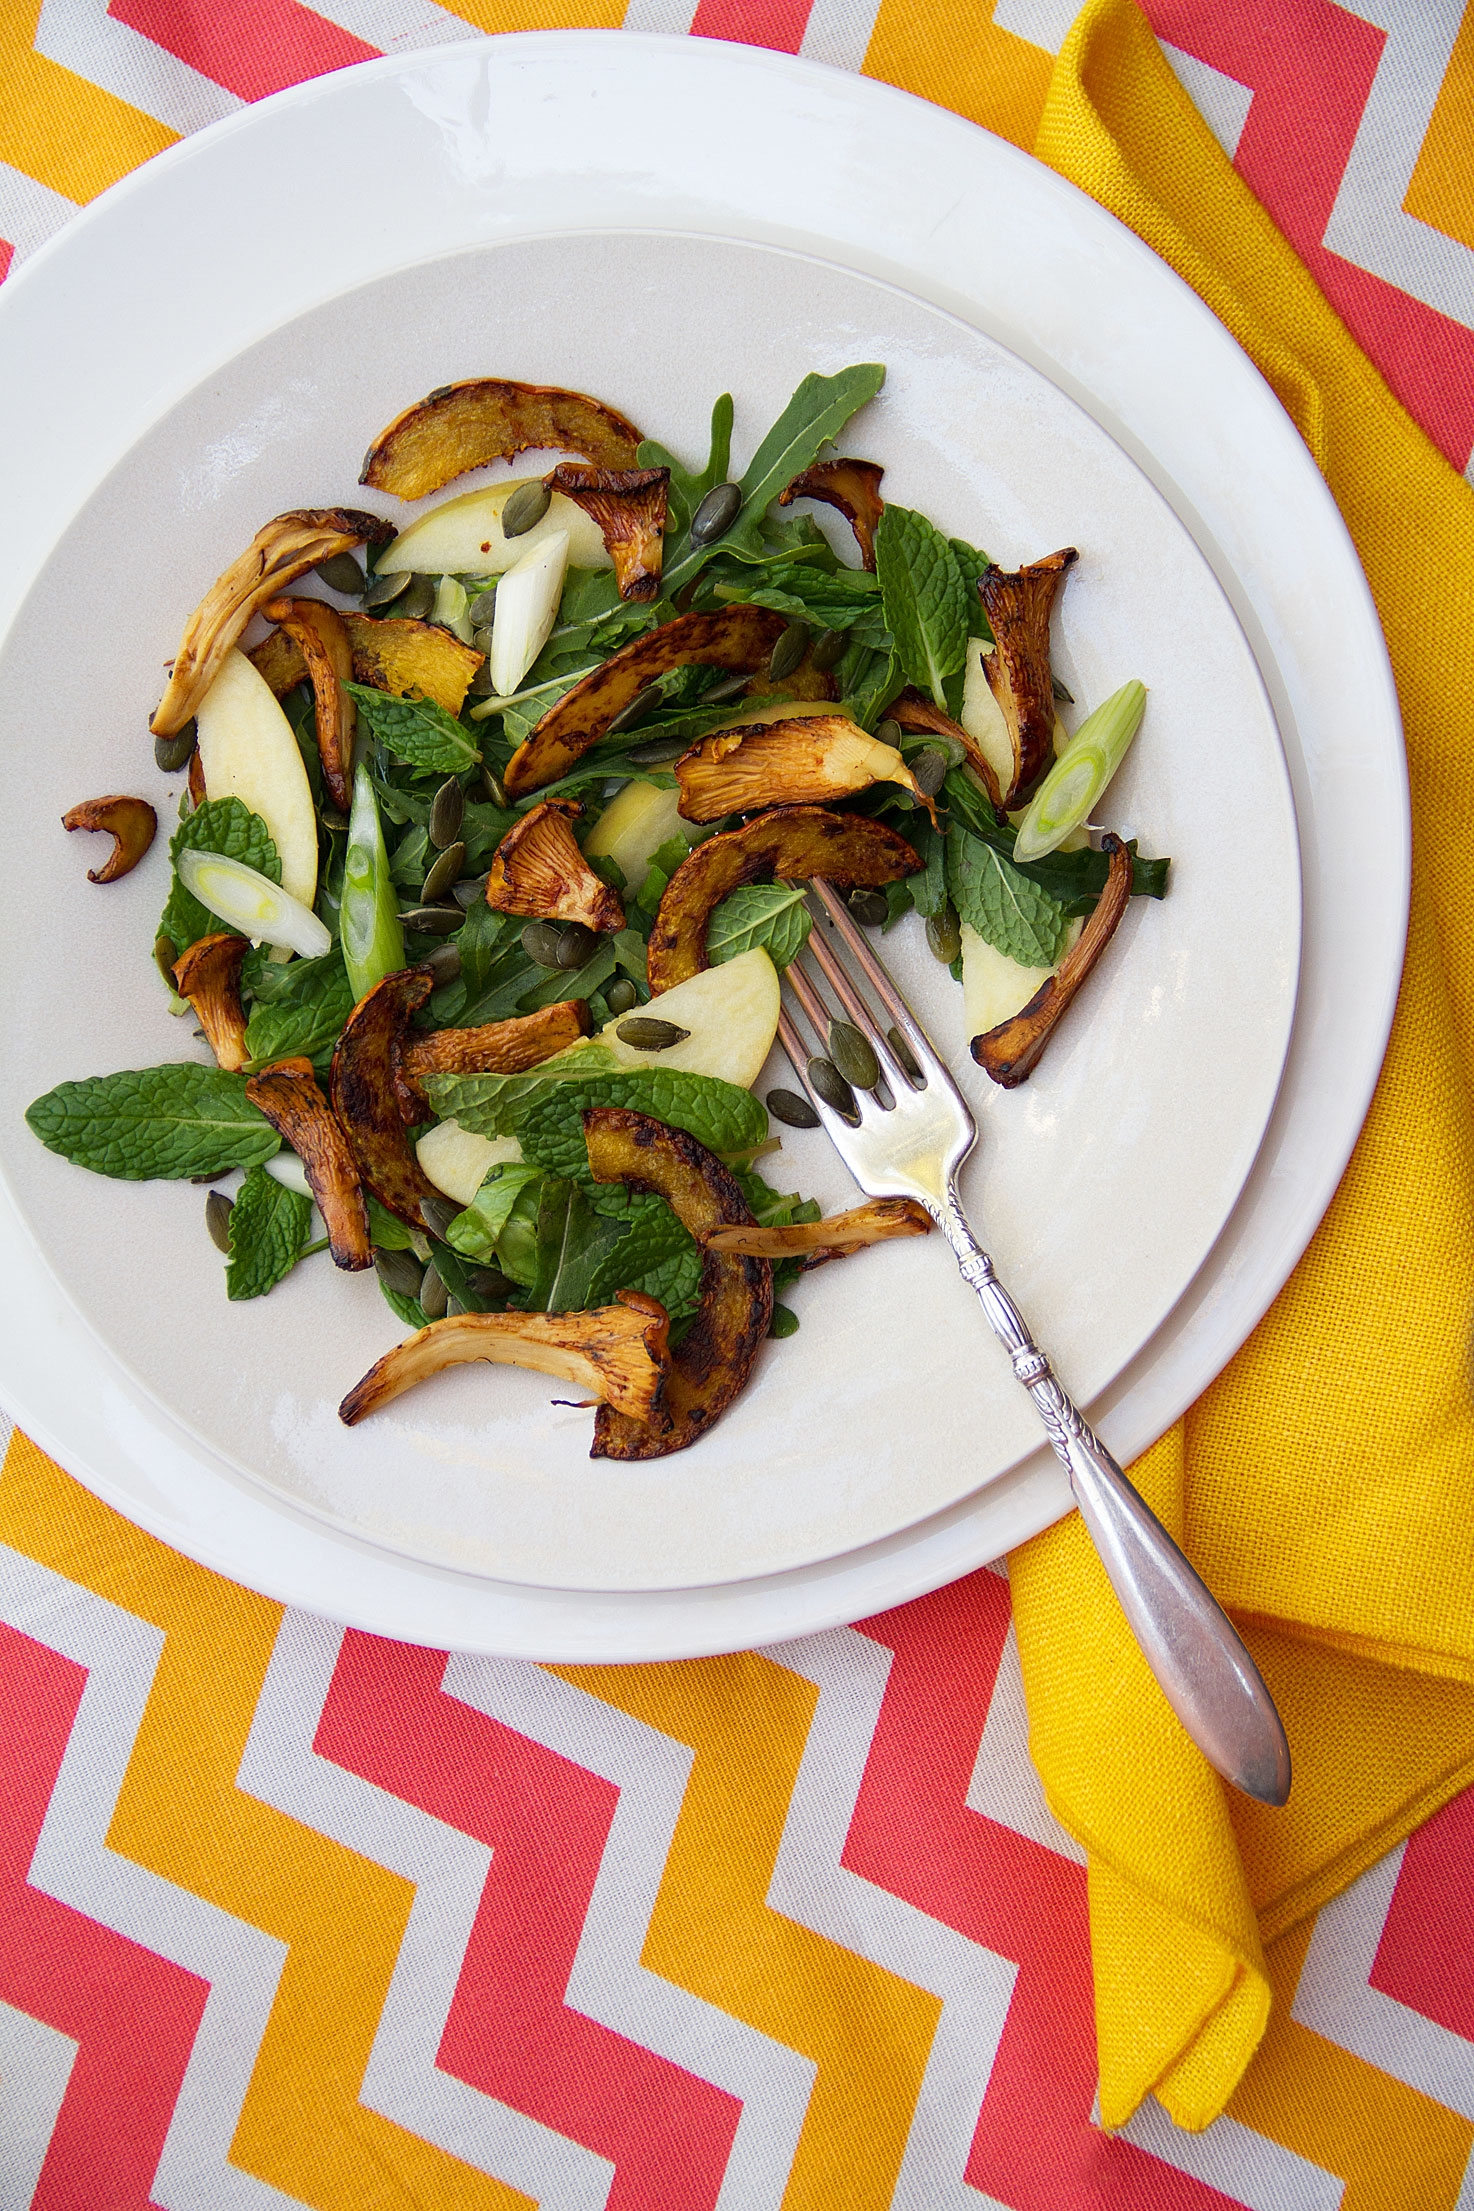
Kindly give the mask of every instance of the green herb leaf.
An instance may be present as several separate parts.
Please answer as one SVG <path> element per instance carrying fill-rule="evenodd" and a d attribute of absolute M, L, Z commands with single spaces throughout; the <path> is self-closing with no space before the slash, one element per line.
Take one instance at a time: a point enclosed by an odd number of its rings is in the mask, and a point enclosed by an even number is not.
<path fill-rule="evenodd" d="M 1062 951 L 1069 924 L 1064 907 L 991 845 L 955 827 L 947 836 L 946 869 L 948 888 L 960 918 L 1000 951 L 1026 967 L 1051 967 Z"/>
<path fill-rule="evenodd" d="M 286 979 L 286 987 L 275 990 L 268 1001 L 254 1005 L 246 1026 L 246 1051 L 251 1060 L 265 1062 L 291 1056 L 315 1057 L 335 1042 L 356 1001 L 338 947 L 318 958 L 294 961 L 273 971 Z"/>
<path fill-rule="evenodd" d="M 607 1047 L 593 1040 L 572 1047 L 527 1074 L 488 1073 L 431 1075 L 423 1085 L 438 1118 L 452 1119 L 477 1134 L 496 1137 L 514 1133 L 523 1113 L 549 1093 L 550 1088 L 569 1082 L 580 1084 L 617 1071 L 618 1061 Z"/>
<path fill-rule="evenodd" d="M 631 1204 L 623 1217 L 627 1225 L 618 1243 L 601 1260 L 589 1283 L 590 1303 L 610 1303 L 620 1290 L 635 1290 L 658 1299 L 674 1322 L 689 1316 L 698 1308 L 702 1252 L 667 1203 L 657 1196 L 629 1193 Z"/>
<path fill-rule="evenodd" d="M 985 614 L 977 588 L 979 578 L 993 564 L 987 554 L 959 539 L 953 538 L 948 541 L 963 577 L 967 602 L 968 635 L 982 638 L 990 645 L 994 642 L 991 627 Z"/>
<path fill-rule="evenodd" d="M 950 544 L 927 518 L 911 510 L 887 504 L 876 532 L 876 559 L 884 613 L 907 679 L 930 692 L 938 707 L 946 711 L 946 679 L 963 667 L 968 631 L 967 595 L 963 575 Z"/>
<path fill-rule="evenodd" d="M 461 724 L 431 699 L 399 697 L 352 681 L 343 687 L 354 699 L 373 737 L 388 753 L 412 766 L 450 774 L 479 765 L 481 754 L 475 740 Z"/>
<path fill-rule="evenodd" d="M 450 1222 L 446 1238 L 455 1250 L 479 1264 L 491 1264 L 495 1261 L 497 1242 L 522 1191 L 532 1182 L 542 1180 L 543 1169 L 522 1162 L 504 1162 L 492 1168 L 470 1205 Z"/>
<path fill-rule="evenodd" d="M 380 1287 L 386 1301 L 401 1323 L 416 1333 L 428 1324 L 428 1318 L 417 1300 L 408 1297 L 395 1290 L 378 1277 Z"/>
<path fill-rule="evenodd" d="M 240 861 L 277 883 L 281 880 L 280 860 L 265 822 L 234 796 L 205 801 L 181 822 L 170 843 L 171 866 L 183 850 L 223 854 Z M 222 925 L 180 880 L 176 870 L 157 933 L 168 936 L 180 954 L 202 938 L 218 931 Z"/>
<path fill-rule="evenodd" d="M 856 411 L 878 393 L 886 379 L 883 365 L 857 364 L 828 377 L 812 373 L 805 377 L 754 455 L 741 480 L 745 513 L 734 534 L 750 533 L 789 482 L 815 461 L 824 445 L 835 440 Z"/>
<path fill-rule="evenodd" d="M 259 1165 L 248 1173 L 229 1215 L 229 1252 L 226 1271 L 227 1295 L 232 1300 L 246 1300 L 266 1294 L 293 1269 L 309 1236 L 312 1201 L 275 1180 Z"/>
<path fill-rule="evenodd" d="M 26 1113 L 27 1124 L 47 1147 L 73 1163 L 121 1180 L 178 1179 L 259 1164 L 281 1149 L 277 1132 L 246 1096 L 244 1075 L 196 1063 L 176 1063 L 61 1084 L 33 1103 Z"/>
<path fill-rule="evenodd" d="M 810 916 L 805 903 L 806 883 L 777 883 L 746 886 L 722 901 L 710 919 L 706 952 L 711 965 L 722 964 L 755 947 L 764 947 L 780 972 L 801 951 L 810 931 Z"/>
<path fill-rule="evenodd" d="M 589 1179 L 580 1115 L 586 1106 L 624 1105 L 686 1131 L 717 1153 L 739 1153 L 753 1149 L 767 1136 L 767 1111 L 749 1093 L 718 1079 L 683 1072 L 654 1069 L 605 1074 L 585 1072 L 591 1062 L 576 1064 L 570 1052 L 560 1075 L 549 1077 L 550 1064 L 527 1076 L 433 1074 L 425 1086 L 437 1115 L 488 1137 L 516 1132 L 528 1160 L 568 1179 Z M 577 1047 L 580 1054 L 591 1054 L 598 1046 Z"/>
<path fill-rule="evenodd" d="M 371 1245 L 379 1250 L 407 1250 L 413 1248 L 413 1235 L 408 1226 L 391 1213 L 371 1194 L 366 1193 L 366 1201 Z"/>
<path fill-rule="evenodd" d="M 590 1287 L 601 1265 L 625 1234 L 624 1224 L 595 1213 L 575 1183 L 550 1176 L 543 1179 L 538 1211 L 536 1271 L 525 1301 L 526 1309 L 559 1312 L 580 1310 L 591 1304 Z"/>

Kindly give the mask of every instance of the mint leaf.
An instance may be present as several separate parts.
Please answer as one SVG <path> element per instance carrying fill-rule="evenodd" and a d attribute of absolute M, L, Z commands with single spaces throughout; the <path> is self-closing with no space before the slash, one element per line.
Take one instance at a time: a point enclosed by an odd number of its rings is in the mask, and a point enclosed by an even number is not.
<path fill-rule="evenodd" d="M 342 686 L 354 699 L 372 735 L 385 751 L 410 765 L 452 774 L 480 764 L 480 749 L 465 727 L 431 699 L 398 697 L 373 687 L 351 682 Z"/>
<path fill-rule="evenodd" d="M 766 606 L 822 629 L 848 631 L 854 642 L 888 653 L 893 642 L 883 614 L 877 578 L 861 570 L 832 570 L 786 560 L 717 588 L 717 599 L 730 603 L 739 601 Z"/>
<path fill-rule="evenodd" d="M 562 1312 L 586 1309 L 592 1302 L 589 1288 L 601 1265 L 625 1235 L 624 1224 L 595 1213 L 575 1183 L 547 1176 L 543 1182 L 538 1209 L 536 1270 L 525 1301 L 526 1310 Z"/>
<path fill-rule="evenodd" d="M 197 1063 L 175 1063 L 145 1070 L 123 1072 L 60 1085 L 28 1107 L 26 1122 L 48 1148 L 77 1165 L 121 1180 L 178 1179 L 256 1165 L 279 1151 L 281 1141 L 269 1122 L 246 1097 L 244 1075 Z"/>
<path fill-rule="evenodd" d="M 227 1296 L 234 1301 L 263 1296 L 293 1269 L 309 1236 L 312 1201 L 276 1181 L 262 1166 L 252 1167 L 231 1209 L 229 1219 L 229 1252 L 226 1271 Z"/>
<path fill-rule="evenodd" d="M 1032 881 L 991 845 L 955 827 L 947 836 L 946 867 L 948 889 L 960 917 L 993 946 L 1024 966 L 1051 967 L 1062 952 L 1070 921 L 1063 905 Z"/>
<path fill-rule="evenodd" d="M 542 1178 L 542 1169 L 525 1163 L 505 1162 L 492 1168 L 472 1202 L 448 1224 L 447 1241 L 458 1252 L 480 1264 L 494 1264 L 498 1240 L 523 1189 Z"/>
<path fill-rule="evenodd" d="M 657 1196 L 627 1193 L 631 1203 L 624 1217 L 629 1224 L 617 1245 L 601 1259 L 588 1285 L 591 1304 L 610 1303 L 620 1290 L 635 1290 L 658 1299 L 674 1323 L 697 1310 L 703 1253 L 666 1202 Z M 613 1193 L 601 1185 L 598 1202 Z"/>
<path fill-rule="evenodd" d="M 992 630 L 982 606 L 977 587 L 980 578 L 993 564 L 988 555 L 960 539 L 953 538 L 948 541 L 963 578 L 967 604 L 967 623 L 969 636 L 982 638 L 990 645 L 994 642 Z"/>
<path fill-rule="evenodd" d="M 372 1194 L 365 1193 L 371 1243 L 374 1248 L 388 1251 L 413 1249 L 412 1231 L 394 1215 L 388 1212 Z"/>
<path fill-rule="evenodd" d="M 908 681 L 929 690 L 939 709 L 947 710 L 945 680 L 963 667 L 968 631 L 967 593 L 962 571 L 950 544 L 928 519 L 912 510 L 887 504 L 876 532 L 876 559 L 885 617 Z"/>
<path fill-rule="evenodd" d="M 589 1079 L 619 1071 L 614 1053 L 593 1039 L 541 1064 L 535 1071 L 523 1074 L 484 1073 L 431 1075 L 423 1086 L 439 1119 L 455 1119 L 462 1126 L 488 1138 L 513 1134 L 525 1110 L 548 1095 L 550 1087 L 568 1081 L 586 1083 Z"/>
<path fill-rule="evenodd" d="M 354 1006 L 353 990 L 347 976 L 340 949 L 336 948 L 316 959 L 296 960 L 276 971 L 288 979 L 286 987 L 275 990 L 267 1002 L 254 1005 L 246 1026 L 246 1050 L 251 1060 L 266 1062 L 290 1056 L 315 1057 L 335 1043 Z"/>
<path fill-rule="evenodd" d="M 171 866 L 183 850 L 202 851 L 225 855 L 243 862 L 278 884 L 281 879 L 280 860 L 265 822 L 234 796 L 206 801 L 182 820 L 170 843 Z M 221 924 L 180 880 L 176 870 L 157 933 L 169 937 L 180 955 L 201 938 L 219 931 Z"/>
<path fill-rule="evenodd" d="M 801 951 L 810 931 L 810 915 L 804 901 L 808 883 L 775 883 L 743 887 L 721 902 L 710 919 L 706 949 L 710 965 L 722 964 L 755 947 L 764 947 L 780 971 Z"/>
<path fill-rule="evenodd" d="M 688 1132 L 716 1153 L 740 1153 L 754 1148 L 767 1136 L 767 1111 L 749 1093 L 718 1079 L 687 1073 L 655 1069 L 588 1075 L 569 1053 L 560 1076 L 548 1077 L 547 1066 L 532 1074 L 516 1076 L 443 1074 L 430 1076 L 424 1084 L 437 1115 L 483 1135 L 517 1134 L 528 1160 L 565 1179 L 590 1181 L 580 1115 L 587 1106 L 625 1106 Z"/>

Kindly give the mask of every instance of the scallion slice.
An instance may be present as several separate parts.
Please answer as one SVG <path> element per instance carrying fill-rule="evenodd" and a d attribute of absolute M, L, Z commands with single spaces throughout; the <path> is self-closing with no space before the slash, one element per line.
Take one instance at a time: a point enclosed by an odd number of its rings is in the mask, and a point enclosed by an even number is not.
<path fill-rule="evenodd" d="M 1013 856 L 1021 863 L 1038 859 L 1056 850 L 1072 830 L 1087 820 L 1123 760 L 1140 726 L 1147 696 L 1145 685 L 1132 679 L 1089 715 L 1065 748 L 1031 802 L 1018 826 Z"/>
<path fill-rule="evenodd" d="M 365 765 L 360 761 L 355 772 L 339 917 L 340 940 L 347 973 L 357 1001 L 386 976 L 405 966 L 404 934 L 373 786 Z"/>
<path fill-rule="evenodd" d="M 331 933 L 310 909 L 271 880 L 237 859 L 203 850 L 188 850 L 178 853 L 176 864 L 182 882 L 209 911 L 244 936 L 307 957 L 318 957 L 331 947 Z"/>

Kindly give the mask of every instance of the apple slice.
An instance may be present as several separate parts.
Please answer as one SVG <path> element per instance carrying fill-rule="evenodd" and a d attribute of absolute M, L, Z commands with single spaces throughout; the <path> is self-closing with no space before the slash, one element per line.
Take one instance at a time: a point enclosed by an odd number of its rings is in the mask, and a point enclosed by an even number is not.
<path fill-rule="evenodd" d="M 776 1034 L 780 1004 L 779 976 L 768 954 L 760 946 L 698 973 L 657 996 L 637 1013 L 667 1021 L 690 1032 L 682 1042 L 661 1051 L 641 1050 L 625 1042 L 616 1032 L 629 1015 L 619 1016 L 598 1032 L 598 1041 L 609 1048 L 622 1067 L 687 1072 L 716 1077 L 743 1088 L 750 1088 L 760 1073 Z"/>
<path fill-rule="evenodd" d="M 199 764 L 209 799 L 236 796 L 265 822 L 281 863 L 281 887 L 310 910 L 314 903 L 318 855 L 317 821 L 306 771 L 294 733 L 266 681 L 242 652 L 230 649 L 197 710 Z"/>
<path fill-rule="evenodd" d="M 432 1184 L 463 1207 L 471 1205 L 492 1166 L 520 1162 L 523 1155 L 515 1137 L 489 1139 L 465 1129 L 452 1119 L 432 1126 L 419 1139 L 415 1148 L 420 1168 Z"/>
<path fill-rule="evenodd" d="M 679 813 L 680 788 L 665 789 L 639 778 L 622 787 L 605 807 L 583 847 L 587 858 L 609 857 L 620 867 L 629 896 L 637 896 L 656 850 L 679 834 L 690 840 L 692 828 Z"/>
<path fill-rule="evenodd" d="M 555 533 L 562 532 L 568 536 L 570 564 L 583 568 L 610 569 L 612 561 L 597 523 L 574 500 L 554 491 L 544 517 L 528 531 L 508 540 L 502 532 L 500 516 L 510 496 L 530 479 L 509 480 L 438 503 L 403 531 L 376 563 L 376 573 L 412 571 L 425 574 L 501 574 Z"/>
<path fill-rule="evenodd" d="M 500 698 L 512 695 L 541 650 L 554 626 L 569 562 L 569 534 L 559 529 L 540 541 L 505 572 L 497 588 L 487 671 L 494 691 Z"/>

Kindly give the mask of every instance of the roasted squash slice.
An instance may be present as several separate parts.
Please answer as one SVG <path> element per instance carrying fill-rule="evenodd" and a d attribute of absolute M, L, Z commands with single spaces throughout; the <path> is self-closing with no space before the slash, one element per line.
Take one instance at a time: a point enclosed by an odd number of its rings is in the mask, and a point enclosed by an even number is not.
<path fill-rule="evenodd" d="M 318 600 L 281 598 L 266 602 L 262 613 L 298 646 L 314 693 L 316 739 L 325 783 L 335 805 L 346 813 L 351 805 L 351 769 L 357 713 L 352 699 L 342 687 L 353 677 L 352 649 L 345 621 L 333 608 Z"/>
<path fill-rule="evenodd" d="M 363 1185 L 387 1209 L 416 1229 L 429 1226 L 421 1209 L 425 1197 L 438 1202 L 440 1194 L 422 1171 L 410 1147 L 401 1117 L 395 1075 L 404 1033 L 412 1014 L 423 1005 L 434 987 L 432 975 L 421 969 L 405 969 L 387 976 L 359 1001 L 340 1035 L 333 1057 L 330 1088 L 333 1108 L 347 1138 Z"/>
<path fill-rule="evenodd" d="M 922 1204 L 907 1197 L 873 1199 L 834 1216 L 815 1222 L 785 1226 L 722 1227 L 708 1235 L 705 1248 L 776 1259 L 797 1257 L 805 1271 L 850 1251 L 882 1241 L 928 1234 L 934 1224 Z"/>
<path fill-rule="evenodd" d="M 1014 573 L 991 567 L 980 576 L 977 589 L 995 639 L 994 649 L 983 657 L 984 674 L 1004 719 L 1013 755 L 1013 781 L 997 803 L 1011 808 L 1050 760 L 1053 742 L 1055 710 L 1050 655 L 1050 622 L 1056 596 L 1066 573 L 1079 556 L 1074 548 L 1066 547 Z"/>
<path fill-rule="evenodd" d="M 711 915 L 722 900 L 743 885 L 772 877 L 788 882 L 823 877 L 845 887 L 881 885 L 913 873 L 922 865 L 913 847 L 886 824 L 858 815 L 846 815 L 815 807 L 784 807 L 760 814 L 736 830 L 715 835 L 698 845 L 669 881 L 649 936 L 647 963 L 651 992 L 658 994 L 708 966 L 706 942 Z"/>
<path fill-rule="evenodd" d="M 418 695 L 432 700 L 455 718 L 459 715 L 469 684 L 486 657 L 434 623 L 406 618 L 380 619 L 351 611 L 340 617 L 350 643 L 352 680 L 401 696 Z M 278 698 L 308 677 L 308 664 L 296 640 L 278 628 L 248 655 Z"/>
<path fill-rule="evenodd" d="M 864 460 L 838 456 L 818 463 L 796 476 L 779 495 L 779 505 L 790 505 L 795 498 L 807 498 L 831 505 L 851 523 L 865 571 L 874 573 L 876 564 L 874 537 L 884 507 L 879 488 L 884 472 L 880 465 Z"/>
<path fill-rule="evenodd" d="M 432 1110 L 421 1086 L 428 1076 L 446 1073 L 514 1073 L 526 1071 L 575 1044 L 591 1032 L 592 1021 L 586 1000 L 559 1002 L 531 1014 L 484 1025 L 403 1034 L 396 1065 L 396 1079 L 402 1117 L 409 1125 L 432 1118 Z"/>
<path fill-rule="evenodd" d="M 373 1264 L 366 1205 L 355 1162 L 345 1133 L 317 1082 L 310 1060 L 292 1057 L 257 1072 L 247 1080 L 247 1095 L 298 1154 L 327 1232 L 331 1257 L 339 1268 L 359 1272 Z"/>
<path fill-rule="evenodd" d="M 384 1355 L 343 1400 L 338 1411 L 345 1424 L 352 1425 L 424 1380 L 454 1365 L 478 1361 L 521 1366 L 553 1376 L 601 1400 L 600 1414 L 617 1407 L 616 1416 L 643 1431 L 660 1432 L 662 1393 L 668 1370 L 668 1317 L 658 1302 L 635 1292 L 623 1292 L 612 1306 L 557 1314 L 538 1312 L 465 1313 L 435 1321 Z"/>
<path fill-rule="evenodd" d="M 503 380 L 479 379 L 438 388 L 396 417 L 372 444 L 365 458 L 359 482 L 410 500 L 423 497 L 464 472 L 532 448 L 577 453 L 600 469 L 633 468 L 642 435 L 623 417 L 596 399 L 575 391 Z"/>
<path fill-rule="evenodd" d="M 681 790 L 679 812 L 695 824 L 719 820 L 728 815 L 776 805 L 825 803 L 887 780 L 911 791 L 935 815 L 898 750 L 867 734 L 858 724 L 842 714 L 792 717 L 712 732 L 676 763 L 674 770 Z"/>
<path fill-rule="evenodd" d="M 241 992 L 241 972 L 249 940 L 225 931 L 205 936 L 188 949 L 173 967 L 174 985 L 180 996 L 189 1000 L 220 1068 L 237 1072 L 247 1061 L 246 1021 Z"/>
<path fill-rule="evenodd" d="M 664 1394 L 666 1427 L 634 1418 L 606 1403 L 597 1414 L 591 1456 L 630 1461 L 656 1458 L 687 1447 L 702 1436 L 745 1386 L 772 1317 L 772 1269 L 768 1260 L 705 1248 L 696 1318 L 671 1361 Z M 586 1146 L 594 1179 L 662 1196 L 699 1245 L 719 1226 L 752 1226 L 752 1216 L 733 1177 L 717 1159 L 689 1135 L 625 1108 L 592 1108 L 583 1114 Z"/>
<path fill-rule="evenodd" d="M 625 917 L 619 894 L 595 872 L 576 842 L 570 823 L 585 811 L 580 801 L 557 799 L 541 802 L 518 821 L 497 846 L 488 875 L 485 898 L 492 910 L 537 919 L 576 921 L 602 934 L 623 928 Z"/>
<path fill-rule="evenodd" d="M 745 603 L 718 611 L 685 613 L 632 641 L 577 683 L 544 715 L 510 761 L 502 781 L 510 797 L 519 798 L 569 773 L 579 759 L 606 733 L 611 722 L 658 676 L 683 665 L 708 664 L 736 671 L 759 668 L 766 661 L 788 624 L 785 615 Z"/>
<path fill-rule="evenodd" d="M 166 691 L 150 725 L 154 735 L 173 735 L 191 718 L 225 657 L 258 607 L 316 564 L 365 543 L 381 544 L 394 535 L 393 526 L 377 517 L 351 509 L 293 510 L 269 521 L 206 594 L 187 622 Z"/>
<path fill-rule="evenodd" d="M 155 809 L 145 800 L 125 795 L 111 795 L 73 805 L 62 818 L 63 826 L 68 832 L 82 830 L 106 833 L 114 839 L 112 850 L 100 868 L 88 870 L 88 881 L 98 885 L 119 880 L 134 868 L 150 848 L 158 827 Z"/>
<path fill-rule="evenodd" d="M 1130 900 L 1133 866 L 1131 853 L 1118 837 L 1106 835 L 1100 848 L 1111 856 L 1106 884 L 1079 937 L 1055 971 L 1016 1016 L 970 1041 L 971 1054 L 997 1084 L 1010 1089 L 1023 1082 L 1033 1072 L 1054 1030 L 1117 928 Z"/>
<path fill-rule="evenodd" d="M 613 564 L 620 597 L 637 602 L 654 600 L 659 592 L 668 501 L 669 469 L 608 470 L 561 463 L 544 480 L 549 488 L 565 495 L 596 521 Z"/>

